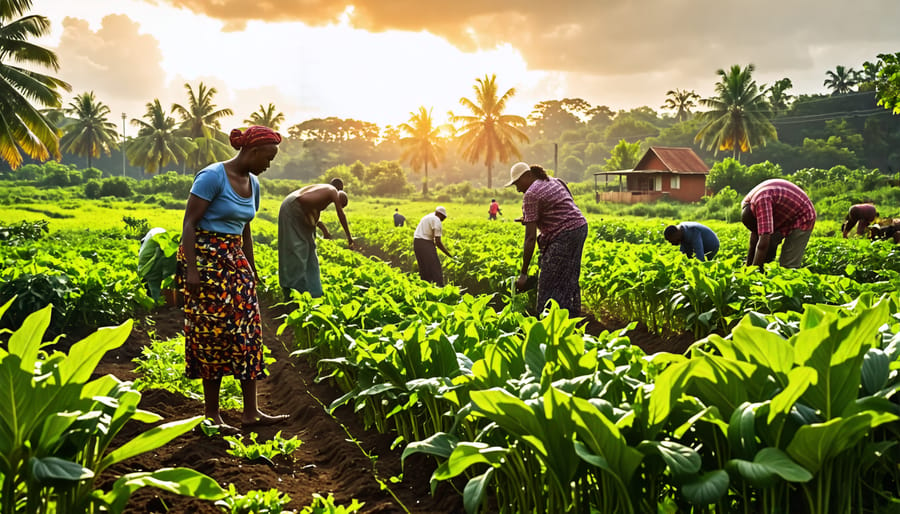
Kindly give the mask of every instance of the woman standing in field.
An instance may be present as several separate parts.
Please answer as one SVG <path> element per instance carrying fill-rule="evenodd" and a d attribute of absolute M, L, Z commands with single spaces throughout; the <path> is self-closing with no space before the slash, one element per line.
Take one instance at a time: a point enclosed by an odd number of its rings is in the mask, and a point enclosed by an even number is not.
<path fill-rule="evenodd" d="M 225 424 L 220 413 L 219 394 L 222 377 L 230 374 L 240 381 L 243 395 L 242 426 L 277 423 L 289 416 L 268 416 L 258 409 L 256 380 L 265 377 L 260 314 L 256 287 L 259 280 L 254 260 L 250 223 L 259 208 L 260 198 L 258 175 L 266 170 L 276 155 L 282 138 L 277 132 L 263 126 L 252 126 L 245 131 L 233 130 L 230 135 L 231 145 L 240 152 L 232 159 L 210 165 L 195 176 L 184 215 L 182 242 L 178 257 L 178 277 L 184 289 L 186 376 L 202 379 L 206 417 L 229 432 L 236 429 Z"/>
<path fill-rule="evenodd" d="M 519 290 L 524 289 L 528 279 L 528 271 L 536 243 L 540 247 L 537 310 L 542 310 L 548 300 L 553 299 L 574 317 L 581 313 L 581 296 L 579 283 L 582 252 L 587 233 L 587 221 L 575 204 L 567 185 L 560 179 L 549 177 L 543 168 L 520 162 L 511 167 L 508 186 L 515 185 L 517 190 L 523 194 L 523 217 L 519 220 L 526 226 L 522 268 L 515 285 Z"/>

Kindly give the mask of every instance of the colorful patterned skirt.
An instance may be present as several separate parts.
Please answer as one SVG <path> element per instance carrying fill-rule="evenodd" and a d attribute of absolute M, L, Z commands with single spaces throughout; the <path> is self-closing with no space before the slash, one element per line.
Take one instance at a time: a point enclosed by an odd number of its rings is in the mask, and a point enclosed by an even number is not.
<path fill-rule="evenodd" d="M 539 273 L 536 310 L 541 313 L 550 299 L 556 300 L 560 308 L 567 309 L 572 317 L 581 315 L 581 305 L 580 276 L 583 247 L 587 236 L 588 228 L 586 224 L 580 227 L 563 232 L 550 242 L 543 245 L 539 258 Z"/>
<path fill-rule="evenodd" d="M 179 247 L 177 277 L 179 287 L 184 291 L 186 376 L 190 378 L 217 379 L 230 375 L 240 380 L 265 378 L 260 313 L 254 273 L 243 251 L 241 236 L 197 229 L 195 241 L 195 251 L 200 280 L 200 286 L 196 294 L 191 294 L 185 287 L 186 274 L 183 247 Z"/>

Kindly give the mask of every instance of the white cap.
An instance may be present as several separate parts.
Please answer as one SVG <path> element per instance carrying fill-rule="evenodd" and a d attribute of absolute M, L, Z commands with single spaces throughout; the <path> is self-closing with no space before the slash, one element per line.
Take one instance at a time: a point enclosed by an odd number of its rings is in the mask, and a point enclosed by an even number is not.
<path fill-rule="evenodd" d="M 510 172 L 510 181 L 503 187 L 508 187 L 512 185 L 528 171 L 530 170 L 530 166 L 524 162 L 518 162 L 511 167 Z"/>
<path fill-rule="evenodd" d="M 435 212 L 440 214 L 445 217 L 447 217 L 447 213 L 445 208 L 442 206 L 438 206 L 437 208 L 436 206 Z"/>

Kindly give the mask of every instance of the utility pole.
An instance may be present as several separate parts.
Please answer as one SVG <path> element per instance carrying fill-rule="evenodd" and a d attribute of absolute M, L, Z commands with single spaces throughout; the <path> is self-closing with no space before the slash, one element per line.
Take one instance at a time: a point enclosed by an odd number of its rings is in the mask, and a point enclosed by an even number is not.
<path fill-rule="evenodd" d="M 125 177 L 126 165 L 126 158 L 125 154 L 126 146 L 125 140 L 126 141 L 125 131 L 127 114 L 123 112 L 121 115 L 123 127 L 122 136 L 123 138 L 121 147 L 122 155 L 122 161 L 123 177 Z"/>
<path fill-rule="evenodd" d="M 560 175 L 558 168 L 558 144 L 554 142 L 554 176 L 559 177 Z"/>

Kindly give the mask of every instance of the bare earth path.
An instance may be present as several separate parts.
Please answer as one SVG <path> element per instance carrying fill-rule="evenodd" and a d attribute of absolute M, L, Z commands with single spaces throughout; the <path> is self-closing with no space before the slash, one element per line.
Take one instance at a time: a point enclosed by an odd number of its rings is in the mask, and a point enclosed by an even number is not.
<path fill-rule="evenodd" d="M 389 478 L 401 474 L 400 457 L 402 449 L 390 450 L 392 436 L 366 430 L 348 408 L 339 409 L 332 418 L 325 409 L 341 393 L 328 385 L 314 383 L 315 373 L 307 364 L 289 356 L 292 341 L 290 331 L 278 337 L 275 332 L 280 324 L 273 312 L 263 307 L 264 340 L 277 360 L 269 369 L 270 376 L 259 383 L 260 407 L 268 413 L 288 413 L 292 418 L 281 425 L 256 429 L 262 440 L 281 430 L 284 438 L 296 436 L 304 442 L 290 460 L 276 460 L 274 467 L 237 458 L 226 453 L 227 443 L 220 437 L 207 437 L 197 429 L 152 452 L 134 458 L 112 469 L 115 475 L 164 467 L 189 467 L 207 474 L 224 486 L 233 482 L 239 491 L 277 489 L 293 498 L 288 508 L 298 509 L 310 502 L 312 493 L 327 495 L 330 491 L 340 503 L 348 503 L 353 498 L 365 502 L 364 513 L 463 513 L 461 496 L 447 484 L 440 484 L 434 497 L 430 496 L 429 479 L 435 465 L 419 455 L 408 459 L 402 483 L 390 483 Z M 169 338 L 182 331 L 183 315 L 179 308 L 165 307 L 151 313 L 152 324 L 140 323 L 122 348 L 108 354 L 97 369 L 98 374 L 111 373 L 124 380 L 134 380 L 132 360 L 150 340 L 146 330 L 156 330 L 158 338 Z M 136 513 L 171 512 L 222 513 L 210 503 L 144 488 L 134 494 L 126 512 Z M 202 414 L 202 403 L 166 391 L 152 390 L 143 393 L 141 408 L 160 414 L 167 422 Z M 235 426 L 240 426 L 240 412 L 225 411 L 225 421 Z M 122 430 L 129 438 L 148 427 L 138 424 Z M 383 489 L 381 483 L 388 484 L 390 491 Z"/>

